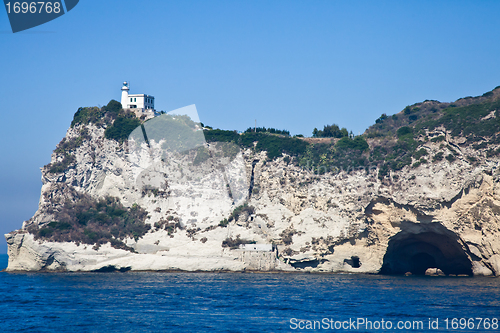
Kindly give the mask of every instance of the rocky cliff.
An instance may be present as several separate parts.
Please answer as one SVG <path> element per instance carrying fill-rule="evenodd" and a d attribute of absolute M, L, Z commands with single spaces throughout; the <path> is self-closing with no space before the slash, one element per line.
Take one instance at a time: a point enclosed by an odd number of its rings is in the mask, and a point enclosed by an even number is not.
<path fill-rule="evenodd" d="M 66 135 L 52 155 L 51 163 L 42 169 L 42 190 L 38 212 L 18 230 L 7 234 L 9 260 L 8 271 L 41 271 L 163 270 L 218 271 L 267 270 L 403 274 L 423 274 L 429 268 L 436 268 L 448 275 L 500 275 L 500 145 L 499 88 L 483 96 L 461 99 L 452 104 L 429 101 L 416 104 L 391 117 L 384 115 L 364 135 L 357 138 L 290 138 L 275 134 L 249 133 L 240 135 L 233 132 L 210 130 L 179 116 L 143 122 L 116 106 L 80 109 Z M 171 125 L 180 119 L 190 136 L 186 137 Z M 272 244 L 270 249 L 249 245 Z"/>

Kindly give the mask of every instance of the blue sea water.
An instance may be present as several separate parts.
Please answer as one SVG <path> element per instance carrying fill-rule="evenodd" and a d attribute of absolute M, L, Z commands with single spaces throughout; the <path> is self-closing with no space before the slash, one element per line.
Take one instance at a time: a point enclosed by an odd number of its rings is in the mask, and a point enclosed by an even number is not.
<path fill-rule="evenodd" d="M 394 326 L 392 330 L 374 329 L 375 322 L 391 323 L 420 321 L 424 323 L 424 329 L 408 328 L 399 331 L 413 332 L 458 331 L 463 332 L 500 331 L 492 325 L 491 318 L 500 318 L 500 278 L 396 277 L 369 275 L 309 274 L 199 273 L 160 273 L 152 272 L 100 273 L 12 273 L 0 272 L 0 331 L 7 332 L 285 332 L 306 331 L 316 323 L 316 331 L 334 332 L 362 332 L 397 331 Z M 489 328 L 479 327 L 452 330 L 451 318 L 489 318 Z M 360 326 L 336 330 L 333 325 L 357 321 L 360 317 L 373 322 L 371 328 Z M 438 330 L 428 329 L 429 318 L 438 320 Z M 0 255 L 0 269 L 7 266 L 7 255 Z M 445 318 L 449 318 L 448 330 L 445 325 Z M 333 327 L 325 327 L 324 320 Z"/>

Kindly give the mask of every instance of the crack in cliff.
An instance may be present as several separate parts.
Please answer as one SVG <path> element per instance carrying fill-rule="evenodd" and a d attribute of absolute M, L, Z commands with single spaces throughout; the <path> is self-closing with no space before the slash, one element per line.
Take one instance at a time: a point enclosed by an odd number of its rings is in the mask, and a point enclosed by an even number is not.
<path fill-rule="evenodd" d="M 469 191 L 469 189 L 467 188 L 462 188 L 457 195 L 454 196 L 451 200 L 446 202 L 446 201 L 442 203 L 442 206 L 449 208 L 458 200 L 462 198 L 465 192 L 465 195 L 467 195 Z"/>
<path fill-rule="evenodd" d="M 141 128 L 144 139 L 147 144 L 148 148 L 151 148 L 148 138 L 145 128 L 143 124 L 140 124 Z"/>
<path fill-rule="evenodd" d="M 451 200 L 447 201 L 443 201 L 441 204 L 442 207 L 451 208 L 451 207 L 456 201 L 469 194 L 471 188 L 475 186 L 474 182 L 469 182 L 468 184 L 464 185 L 464 187 L 459 191 L 457 195 L 454 196 Z M 479 187 L 481 186 L 484 180 L 482 177 L 478 186 Z M 483 169 L 483 172 L 487 173 L 487 171 Z"/>
<path fill-rule="evenodd" d="M 414 214 L 419 222 L 432 222 L 433 216 L 425 214 L 425 213 L 419 210 L 413 206 L 408 204 L 400 204 L 390 198 L 380 196 L 371 200 L 369 204 L 365 207 L 364 213 L 367 217 L 378 212 L 372 208 L 378 203 L 381 203 L 387 205 L 393 204 L 397 208 L 407 210 Z"/>
<path fill-rule="evenodd" d="M 254 171 L 256 164 L 260 161 L 258 160 L 253 160 L 252 165 L 251 175 L 250 180 L 249 189 L 248 200 L 250 200 L 254 186 Z"/>
<path fill-rule="evenodd" d="M 67 271 L 65 263 L 60 261 L 55 258 L 56 253 L 51 253 L 44 262 L 44 264 L 41 268 L 40 271 L 57 271 L 62 272 Z M 49 268 L 54 262 L 58 264 L 59 265 L 55 268 L 49 269 Z"/>

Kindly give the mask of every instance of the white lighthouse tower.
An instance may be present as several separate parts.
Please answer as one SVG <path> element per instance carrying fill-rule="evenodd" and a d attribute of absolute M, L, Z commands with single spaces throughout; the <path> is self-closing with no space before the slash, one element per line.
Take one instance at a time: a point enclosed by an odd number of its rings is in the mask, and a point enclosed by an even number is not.
<path fill-rule="evenodd" d="M 129 86 L 128 82 L 125 81 L 123 84 L 122 89 L 121 87 L 122 92 L 121 99 L 122 108 L 127 108 Z"/>
<path fill-rule="evenodd" d="M 138 118 L 145 119 L 149 119 L 159 114 L 155 111 L 154 104 L 154 96 L 146 94 L 129 94 L 129 82 L 125 81 L 121 89 L 122 92 L 121 99 L 122 108 L 134 112 Z"/>

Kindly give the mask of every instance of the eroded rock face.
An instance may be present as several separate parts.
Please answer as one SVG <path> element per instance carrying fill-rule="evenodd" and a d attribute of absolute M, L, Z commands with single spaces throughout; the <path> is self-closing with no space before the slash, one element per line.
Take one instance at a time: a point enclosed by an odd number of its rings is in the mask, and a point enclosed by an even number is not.
<path fill-rule="evenodd" d="M 412 168 L 406 167 L 381 182 L 377 176 L 378 170 L 359 170 L 319 175 L 310 170 L 300 168 L 282 157 L 272 161 L 266 161 L 266 154 L 245 150 L 239 156 L 239 161 L 225 163 L 225 177 L 205 177 L 202 169 L 177 168 L 173 163 L 159 163 L 161 156 L 147 166 L 134 163 L 127 146 L 104 138 L 104 129 L 91 124 L 86 126 L 90 138 L 72 152 L 77 162 L 61 173 L 50 173 L 46 167 L 42 171 L 42 192 L 38 211 L 21 229 L 6 235 L 9 248 L 9 271 L 46 271 L 141 270 L 231 271 L 252 270 L 274 270 L 403 274 L 424 274 L 431 267 L 448 274 L 500 275 L 500 170 L 497 158 L 487 158 L 483 151 L 464 147 L 460 151 L 478 159 L 473 163 L 462 156 L 452 163 L 445 160 Z M 44 226 L 53 221 L 54 211 L 68 198 L 71 191 L 88 194 L 95 198 L 114 196 L 127 208 L 136 204 L 147 210 L 150 229 L 141 239 L 127 238 L 122 241 L 136 252 L 114 248 L 108 243 L 96 249 L 91 245 L 74 242 L 50 242 L 36 239 L 26 230 L 31 226 Z M 247 204 L 255 209 L 244 212 L 224 226 L 219 226 L 220 222 L 231 215 L 236 206 L 226 184 L 232 176 L 237 187 L 244 183 L 249 187 Z M 258 243 L 277 244 L 274 254 L 249 254 L 222 246 L 223 240 L 237 237 Z M 179 219 L 182 229 L 155 228 L 155 224 L 170 217 Z M 190 182 L 162 183 L 163 179 L 176 172 Z M 66 140 L 78 137 L 84 126 L 80 125 L 68 130 Z M 245 179 L 238 179 L 235 168 L 245 168 Z M 141 181 L 159 183 L 153 188 L 141 186 Z M 53 153 L 52 163 L 62 159 L 62 154 Z M 428 143 L 431 151 L 438 144 Z M 134 154 L 144 153 L 135 149 Z"/>

